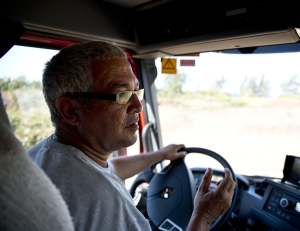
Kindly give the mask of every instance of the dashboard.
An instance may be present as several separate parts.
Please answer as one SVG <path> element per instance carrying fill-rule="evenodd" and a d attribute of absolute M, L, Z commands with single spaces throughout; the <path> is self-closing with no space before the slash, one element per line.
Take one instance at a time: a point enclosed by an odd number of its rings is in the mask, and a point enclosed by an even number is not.
<path fill-rule="evenodd" d="M 237 179 L 238 194 L 237 197 L 232 214 L 223 230 L 245 230 L 250 231 L 254 230 L 273 231 L 293 231 L 300 230 L 300 189 L 285 183 L 281 183 L 280 180 L 276 180 L 259 177 L 245 177 L 240 175 L 236 175 Z M 195 186 L 197 190 L 199 186 L 206 169 L 204 168 L 191 168 L 195 181 Z M 221 179 L 223 178 L 224 172 L 220 170 L 213 169 L 214 172 L 212 180 L 212 186 Z"/>

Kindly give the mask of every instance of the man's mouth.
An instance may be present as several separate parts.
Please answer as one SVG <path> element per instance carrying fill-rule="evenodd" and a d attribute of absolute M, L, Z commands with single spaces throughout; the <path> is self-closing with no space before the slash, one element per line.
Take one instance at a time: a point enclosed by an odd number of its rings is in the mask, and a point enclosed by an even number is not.
<path fill-rule="evenodd" d="M 128 128 L 138 128 L 139 127 L 138 122 L 139 121 L 134 121 L 136 122 L 133 122 L 126 126 Z"/>

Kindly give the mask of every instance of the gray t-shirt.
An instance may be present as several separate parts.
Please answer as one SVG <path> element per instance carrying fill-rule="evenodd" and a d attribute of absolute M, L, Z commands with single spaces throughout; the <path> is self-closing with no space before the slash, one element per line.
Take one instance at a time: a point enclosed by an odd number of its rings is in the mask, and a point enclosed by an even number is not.
<path fill-rule="evenodd" d="M 108 168 L 103 168 L 79 150 L 71 146 L 57 142 L 50 136 L 29 150 L 28 153 L 37 164 L 43 169 L 60 191 L 67 204 L 74 222 L 76 231 L 96 231 L 101 230 L 110 231 L 124 230 L 137 231 L 144 231 L 151 230 L 149 223 L 135 206 L 131 197 L 120 178 L 113 174 L 113 165 L 108 161 Z"/>

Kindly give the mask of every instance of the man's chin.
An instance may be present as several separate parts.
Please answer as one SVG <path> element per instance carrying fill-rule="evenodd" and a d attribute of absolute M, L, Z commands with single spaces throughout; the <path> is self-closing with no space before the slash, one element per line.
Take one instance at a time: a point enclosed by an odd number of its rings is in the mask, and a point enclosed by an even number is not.
<path fill-rule="evenodd" d="M 128 140 L 127 145 L 126 143 L 126 147 L 129 147 L 135 144 L 137 140 L 137 136 L 133 137 L 132 139 Z"/>
<path fill-rule="evenodd" d="M 126 148 L 131 146 L 135 144 L 137 140 L 137 135 L 134 135 L 136 136 L 126 137 L 126 139 L 121 140 L 118 145 L 119 149 Z"/>

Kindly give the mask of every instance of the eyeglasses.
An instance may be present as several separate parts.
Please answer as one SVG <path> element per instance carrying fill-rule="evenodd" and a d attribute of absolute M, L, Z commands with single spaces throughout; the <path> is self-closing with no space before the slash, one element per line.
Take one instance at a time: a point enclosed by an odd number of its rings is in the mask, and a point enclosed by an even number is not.
<path fill-rule="evenodd" d="M 78 97 L 92 99 L 104 100 L 115 101 L 119 103 L 120 104 L 125 104 L 129 102 L 134 94 L 137 96 L 140 101 L 143 99 L 144 93 L 144 89 L 140 89 L 136 91 L 126 91 L 120 92 L 116 94 L 106 94 L 89 92 L 69 93 L 65 94 L 65 96 L 74 97 Z"/>

